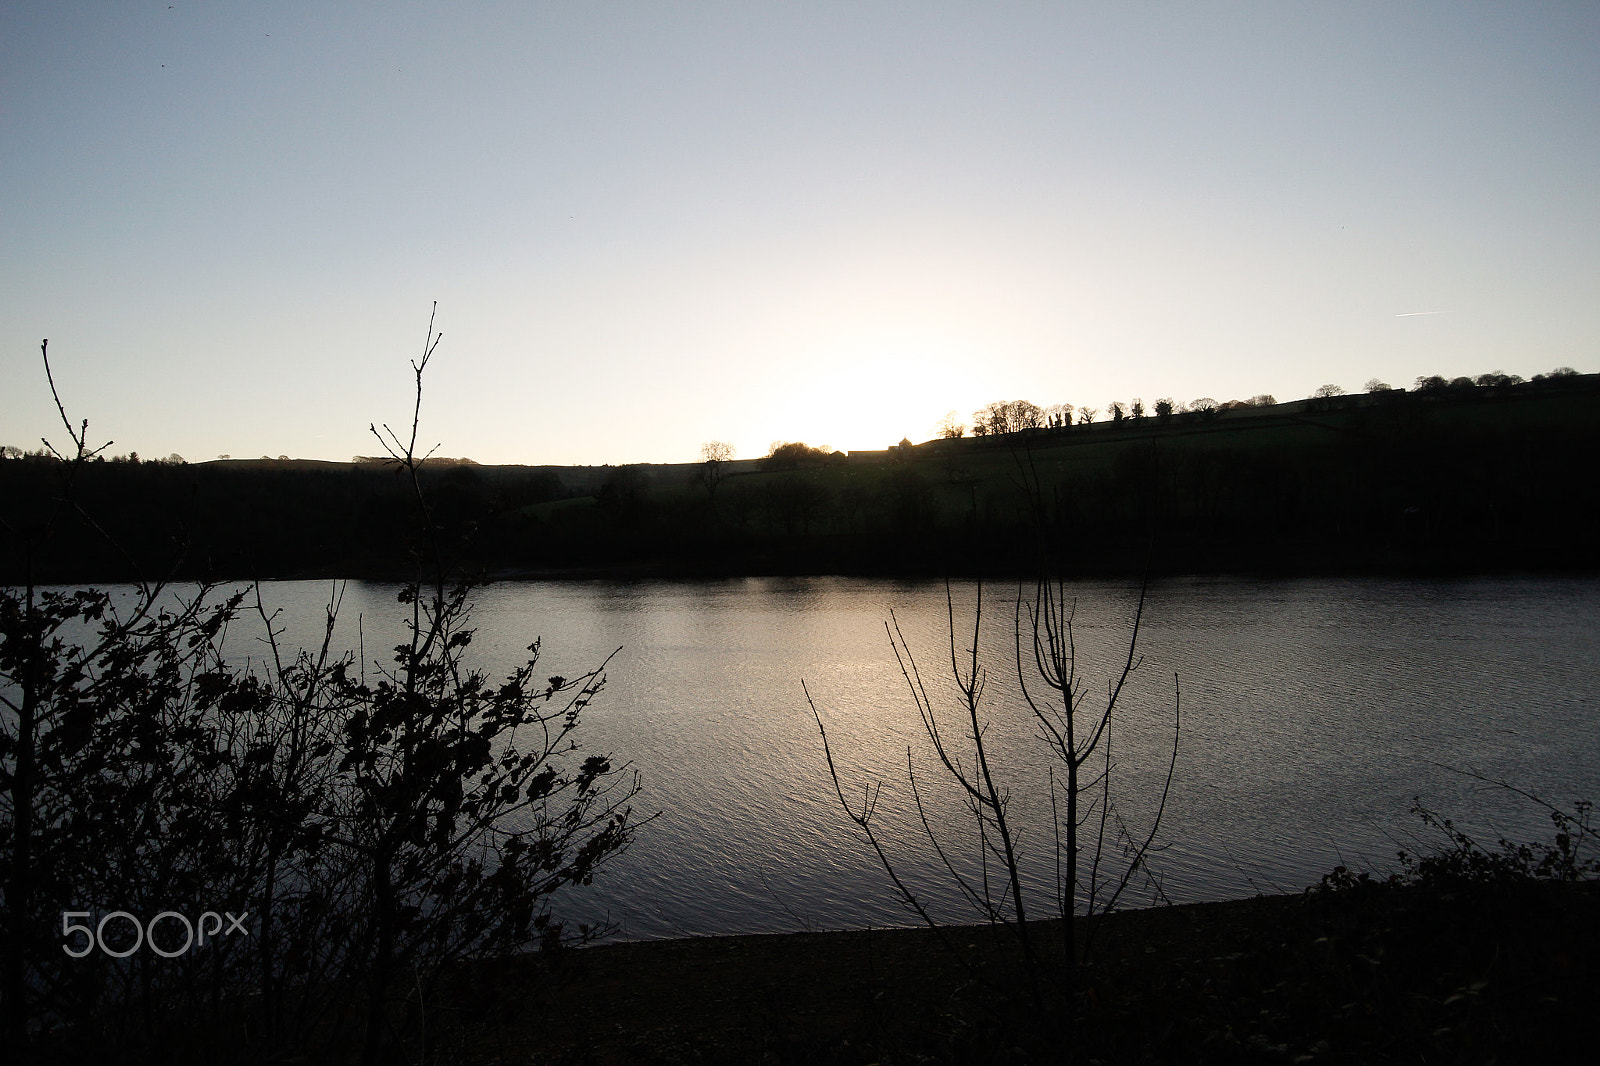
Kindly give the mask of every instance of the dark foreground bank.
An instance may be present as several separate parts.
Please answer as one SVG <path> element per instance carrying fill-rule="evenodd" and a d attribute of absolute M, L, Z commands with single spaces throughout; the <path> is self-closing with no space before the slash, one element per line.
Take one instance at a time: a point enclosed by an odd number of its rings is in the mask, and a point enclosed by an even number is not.
<path fill-rule="evenodd" d="M 987 926 L 947 930 L 960 959 L 928 929 L 727 937 L 609 945 L 570 954 L 556 962 L 542 958 L 481 964 L 437 1009 L 440 1061 L 562 1063 L 684 1063 L 1155 1062 L 1217 1063 L 1556 1062 L 1594 1040 L 1592 1006 L 1600 1000 L 1600 896 L 1594 884 L 1540 883 L 1454 892 L 1358 881 L 1300 895 L 1160 908 L 1115 915 L 1103 924 L 1074 993 L 1049 992 L 1039 1007 L 1018 983 L 1013 949 Z"/>
<path fill-rule="evenodd" d="M 1017 952 L 1006 934 L 985 926 L 716 937 L 604 945 L 473 963 L 409 1006 L 408 1038 L 390 1061 L 464 1064 L 919 1063 L 1498 1063 L 1587 1061 L 1594 1041 L 1593 1006 L 1600 1001 L 1600 883 L 1545 880 L 1449 887 L 1377 882 L 1343 875 L 1308 893 L 1130 911 L 1106 918 L 1094 933 L 1091 957 L 1070 989 L 1052 982 L 1036 998 L 1021 980 Z M 35 1062 L 354 1063 L 359 1046 L 309 1044 L 287 1059 L 264 1053 L 273 1035 L 254 1030 L 245 1004 L 239 1020 L 185 1028 L 154 1046 L 97 1040 L 91 1026 L 56 1032 L 31 1048 Z M 1060 925 L 1037 923 L 1047 957 Z"/>

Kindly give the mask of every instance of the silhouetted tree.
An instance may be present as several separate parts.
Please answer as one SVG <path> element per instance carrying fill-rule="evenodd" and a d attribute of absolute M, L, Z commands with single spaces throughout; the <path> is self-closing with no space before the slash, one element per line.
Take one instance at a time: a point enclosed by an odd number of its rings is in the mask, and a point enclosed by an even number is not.
<path fill-rule="evenodd" d="M 759 462 L 763 471 L 793 470 L 805 466 L 816 466 L 824 463 L 843 461 L 846 457 L 841 453 L 834 452 L 830 449 L 809 446 L 802 442 L 777 442 L 772 443 L 768 455 Z"/>
<path fill-rule="evenodd" d="M 1034 1010 L 1047 1006 L 1041 980 L 1048 972 L 1031 923 L 1046 913 L 1062 920 L 1063 948 L 1057 973 L 1063 1001 L 1071 1005 L 1083 944 L 1074 933 L 1078 914 L 1092 919 L 1113 910 L 1143 866 L 1160 827 L 1176 763 L 1180 717 L 1176 690 L 1173 711 L 1173 748 L 1154 816 L 1146 832 L 1132 832 L 1116 810 L 1111 751 L 1114 723 L 1127 681 L 1140 662 L 1136 654 L 1144 597 L 1142 589 L 1121 671 L 1107 686 L 1102 704 L 1087 706 L 1092 693 L 1079 672 L 1073 621 L 1075 610 L 1063 583 L 1042 570 L 1031 597 L 1019 592 L 1013 615 L 1014 659 L 1023 696 L 1051 762 L 1042 787 L 1049 799 L 1055 849 L 1055 882 L 1042 904 L 1025 877 L 1023 835 L 1013 819 L 1013 787 L 994 758 L 993 722 L 982 703 L 992 666 L 981 651 L 982 587 L 978 586 L 970 637 L 958 651 L 953 595 L 947 586 L 948 651 L 955 706 L 953 714 L 939 710 L 938 688 L 930 692 L 910 647 L 892 615 L 885 627 L 919 716 L 936 765 L 961 799 L 964 814 L 955 825 L 935 825 L 909 748 L 905 769 L 916 814 L 949 885 L 983 920 L 1014 932 Z M 879 860 L 902 902 L 936 931 L 943 929 L 922 895 L 903 880 L 875 821 L 879 783 L 867 785 L 858 804 L 842 782 L 821 714 L 801 682 L 819 731 L 831 783 L 840 806 Z M 1041 547 L 1045 539 L 1043 501 L 1035 469 L 1024 470 Z M 952 859 L 952 837 L 977 854 L 973 868 L 965 872 Z"/>
<path fill-rule="evenodd" d="M 1048 428 L 1062 429 L 1070 427 L 1072 423 L 1072 417 L 1076 407 L 1069 403 L 1057 403 L 1045 408 L 1045 423 Z"/>
<path fill-rule="evenodd" d="M 984 426 L 987 435 L 999 435 L 1045 426 L 1047 412 L 1027 400 L 1015 401 L 990 403 L 973 415 L 974 424 Z"/>
<path fill-rule="evenodd" d="M 720 441 L 711 441 L 701 445 L 701 465 L 699 477 L 707 489 L 709 495 L 714 501 L 717 488 L 726 475 L 728 463 L 733 459 L 735 452 L 734 445 Z"/>
<path fill-rule="evenodd" d="M 1013 431 L 1038 428 L 1042 427 L 1044 423 L 1044 413 L 1042 409 L 1028 401 L 1019 400 L 1007 403 L 1007 415 Z"/>

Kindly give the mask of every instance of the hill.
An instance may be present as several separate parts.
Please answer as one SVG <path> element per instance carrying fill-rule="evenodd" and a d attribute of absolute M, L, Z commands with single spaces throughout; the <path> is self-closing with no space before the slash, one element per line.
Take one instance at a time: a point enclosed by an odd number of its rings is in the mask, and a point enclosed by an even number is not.
<path fill-rule="evenodd" d="M 1600 374 L 1533 383 L 1378 393 L 936 441 L 878 451 L 733 462 L 708 486 L 700 464 L 563 467 L 433 463 L 423 472 L 430 508 L 456 559 L 496 575 L 830 573 L 944 575 L 1016 572 L 1032 565 L 1028 484 L 1034 485 L 1049 536 L 1076 574 L 1137 572 L 1148 557 L 1163 571 L 1420 572 L 1592 568 L 1600 550 Z M 128 579 L 137 568 L 187 577 L 403 576 L 413 570 L 415 504 L 392 468 L 381 463 L 233 460 L 195 464 L 96 462 L 79 470 L 71 493 L 87 522 L 74 512 L 33 562 L 36 577 L 60 581 Z M 60 494 L 61 463 L 32 455 L 0 461 L 0 515 L 12 531 L 37 527 Z M 0 561 L 5 581 L 22 576 L 15 536 Z"/>

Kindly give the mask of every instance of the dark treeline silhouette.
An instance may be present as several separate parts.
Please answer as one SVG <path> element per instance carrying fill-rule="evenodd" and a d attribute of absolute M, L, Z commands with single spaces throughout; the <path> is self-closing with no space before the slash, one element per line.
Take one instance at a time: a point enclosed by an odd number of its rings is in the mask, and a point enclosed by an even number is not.
<path fill-rule="evenodd" d="M 767 456 L 759 461 L 759 468 L 766 471 L 794 470 L 806 467 L 813 467 L 830 463 L 846 461 L 848 455 L 825 447 L 813 447 L 801 442 L 774 442 Z"/>
<path fill-rule="evenodd" d="M 1320 395 L 1290 403 L 1152 405 L 1149 413 L 1074 425 L 1061 410 L 1037 425 L 844 456 L 790 441 L 763 460 L 729 462 L 710 492 L 700 464 L 557 468 L 450 465 L 423 468 L 433 520 L 472 565 L 490 573 L 587 572 L 687 574 L 780 573 L 1015 573 L 1027 506 L 1017 478 L 1019 453 L 1031 455 L 1046 495 L 1051 528 L 1082 573 L 1138 571 L 1153 532 L 1158 571 L 1469 571 L 1593 566 L 1600 535 L 1600 375 L 1569 374 L 1525 382 L 1425 381 L 1420 389 Z M 88 463 L 76 489 L 83 506 L 100 524 L 68 523 L 54 558 L 73 560 L 41 580 L 105 580 L 133 577 L 130 558 L 186 577 L 389 576 L 407 571 L 413 550 L 405 484 L 383 463 Z M 47 506 L 52 492 L 51 460 L 35 456 L 0 461 L 0 513 L 12 515 Z"/>
<path fill-rule="evenodd" d="M 1104 409 L 1060 403 L 1042 407 L 1025 400 L 991 402 L 973 413 L 970 431 L 976 437 L 994 437 L 1041 430 L 1064 431 L 1072 428 L 1076 411 L 1078 426 L 1094 425 L 1103 412 L 1105 420 L 1117 425 L 1126 420 L 1139 422 L 1149 415 L 1168 425 L 1174 417 L 1189 416 L 1191 421 L 1215 418 L 1228 411 L 1278 406 L 1271 394 L 1258 394 L 1249 398 L 1221 402 L 1206 396 L 1184 403 L 1165 396 L 1148 407 L 1138 397 L 1129 402 L 1111 401 Z M 1536 374 L 1532 381 L 1497 370 L 1472 377 L 1419 376 L 1413 387 L 1418 393 L 1464 395 L 1481 388 L 1505 390 L 1515 386 L 1531 385 L 1531 391 L 1559 390 L 1577 386 L 1582 375 L 1570 367 L 1560 367 L 1546 374 Z M 939 424 L 939 437 L 947 439 L 964 437 L 970 430 L 952 410 Z M 1365 392 L 1391 399 L 1405 393 L 1374 377 L 1363 386 Z M 1348 396 L 1346 389 L 1336 384 L 1325 384 L 1314 390 L 1308 399 L 1314 402 Z"/>
<path fill-rule="evenodd" d="M 55 550 L 39 579 L 49 581 L 108 580 L 136 576 L 134 567 L 151 576 L 176 572 L 188 577 L 250 578 L 308 573 L 389 574 L 408 569 L 417 544 L 409 483 L 395 466 L 374 461 L 352 464 L 261 460 L 196 464 L 114 461 L 88 463 L 78 472 L 74 512 L 57 526 Z M 432 512 L 445 537 L 465 544 L 494 516 L 569 494 L 558 475 L 548 469 L 429 463 L 422 472 Z M 35 454 L 0 461 L 1 512 L 22 521 L 47 510 L 56 494 L 55 459 Z"/>

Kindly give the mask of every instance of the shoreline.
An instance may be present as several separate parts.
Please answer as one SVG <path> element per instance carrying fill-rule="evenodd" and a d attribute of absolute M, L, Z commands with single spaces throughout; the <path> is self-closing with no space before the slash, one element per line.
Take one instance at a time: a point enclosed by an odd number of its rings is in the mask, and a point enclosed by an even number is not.
<path fill-rule="evenodd" d="M 837 568 L 772 565 L 756 566 L 704 564 L 690 560 L 650 560 L 627 563 L 538 567 L 463 568 L 465 577 L 473 586 L 525 582 L 725 581 L 747 578 L 849 578 L 914 581 L 1034 581 L 1033 571 L 1023 568 L 987 568 L 871 567 Z M 1533 577 L 1587 579 L 1600 578 L 1600 563 L 1588 559 L 1566 563 L 1484 565 L 1376 566 L 1284 566 L 1175 567 L 1151 568 L 1150 581 L 1191 578 L 1284 581 L 1333 578 L 1455 581 L 1482 578 Z M 417 574 L 358 567 L 315 567 L 262 575 L 195 574 L 186 570 L 146 580 L 166 584 L 238 584 L 319 580 L 404 584 L 416 581 Z M 139 583 L 141 575 L 100 573 L 72 578 L 49 572 L 35 577 L 34 585 L 83 587 Z M 1125 579 L 1137 583 L 1144 574 L 1142 568 L 1109 566 L 1071 568 L 1059 576 L 1064 581 Z M 8 586 L 20 586 L 21 582 L 5 581 Z"/>

